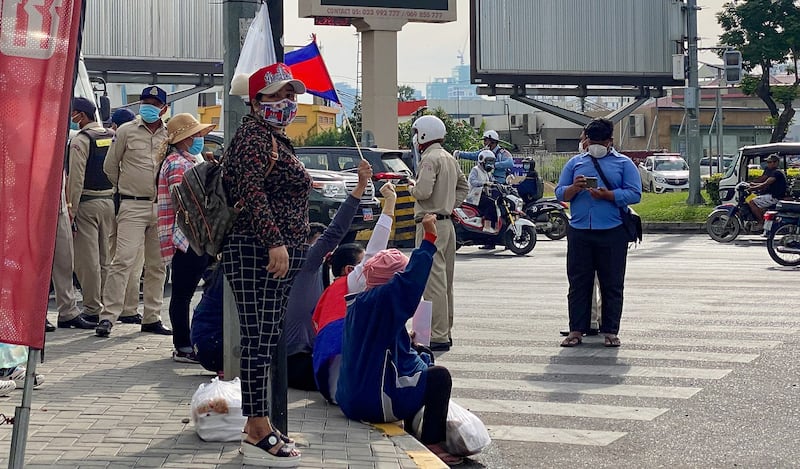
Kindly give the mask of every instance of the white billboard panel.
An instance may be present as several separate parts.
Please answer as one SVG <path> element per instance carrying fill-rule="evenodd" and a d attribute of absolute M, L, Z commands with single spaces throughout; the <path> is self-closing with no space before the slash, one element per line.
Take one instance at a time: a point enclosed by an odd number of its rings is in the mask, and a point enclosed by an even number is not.
<path fill-rule="evenodd" d="M 678 0 L 471 0 L 471 62 L 473 83 L 523 85 L 527 84 L 578 85 L 682 86 L 684 82 L 673 79 L 673 54 L 680 52 L 686 23 L 681 8 L 684 3 Z"/>

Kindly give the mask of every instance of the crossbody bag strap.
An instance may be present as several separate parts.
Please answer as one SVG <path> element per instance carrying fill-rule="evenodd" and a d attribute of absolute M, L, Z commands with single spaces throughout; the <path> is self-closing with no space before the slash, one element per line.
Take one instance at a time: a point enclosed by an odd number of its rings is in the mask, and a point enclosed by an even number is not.
<path fill-rule="evenodd" d="M 596 158 L 592 157 L 591 158 L 591 159 L 599 175 L 608 189 L 613 190 L 614 188 L 609 182 Z"/>
<path fill-rule="evenodd" d="M 613 190 L 614 188 L 609 182 L 596 158 L 592 157 L 592 161 L 599 175 L 602 179 L 608 190 Z M 621 216 L 623 216 L 628 212 L 628 208 L 626 205 L 625 208 L 621 207 L 618 207 L 620 212 Z"/>

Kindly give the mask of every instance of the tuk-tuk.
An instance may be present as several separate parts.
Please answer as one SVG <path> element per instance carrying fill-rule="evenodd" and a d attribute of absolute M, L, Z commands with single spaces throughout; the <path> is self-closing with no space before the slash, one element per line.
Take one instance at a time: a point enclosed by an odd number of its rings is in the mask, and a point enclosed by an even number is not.
<path fill-rule="evenodd" d="M 766 157 L 773 153 L 780 156 L 779 167 L 785 174 L 787 178 L 787 197 L 800 197 L 800 156 L 800 142 L 782 142 L 748 146 L 742 147 L 733 162 L 727 169 L 719 183 L 719 193 L 722 203 L 735 203 L 737 191 L 734 189 L 739 182 L 749 182 L 761 176 L 766 166 Z"/>

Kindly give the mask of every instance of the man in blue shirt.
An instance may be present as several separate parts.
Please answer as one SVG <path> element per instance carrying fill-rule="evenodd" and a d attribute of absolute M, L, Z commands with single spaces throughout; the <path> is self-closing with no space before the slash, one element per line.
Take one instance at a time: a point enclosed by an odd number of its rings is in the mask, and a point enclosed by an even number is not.
<path fill-rule="evenodd" d="M 485 147 L 480 150 L 472 152 L 465 152 L 456 150 L 452 155 L 458 159 L 465 159 L 474 161 L 478 161 L 478 156 L 483 149 L 490 149 L 495 155 L 496 159 L 493 174 L 495 181 L 499 184 L 505 184 L 507 172 L 514 166 L 514 162 L 513 157 L 509 151 L 502 148 L 499 144 L 499 137 L 496 131 L 492 130 L 487 130 L 483 136 L 483 142 Z"/>
<path fill-rule="evenodd" d="M 600 283 L 602 303 L 602 318 L 600 330 L 605 336 L 604 346 L 615 347 L 620 345 L 618 335 L 623 303 L 623 292 L 628 242 L 628 236 L 622 223 L 621 209 L 626 210 L 628 205 L 639 203 L 641 196 L 641 181 L 636 167 L 630 159 L 612 149 L 613 139 L 613 123 L 606 119 L 595 119 L 587 125 L 584 131 L 587 138 L 586 146 L 587 152 L 572 157 L 562 170 L 555 193 L 558 200 L 570 202 L 571 219 L 568 234 L 567 271 L 569 283 L 568 301 L 570 324 L 570 332 L 560 345 L 568 347 L 581 345 L 583 334 L 589 332 L 593 285 L 596 274 Z"/>

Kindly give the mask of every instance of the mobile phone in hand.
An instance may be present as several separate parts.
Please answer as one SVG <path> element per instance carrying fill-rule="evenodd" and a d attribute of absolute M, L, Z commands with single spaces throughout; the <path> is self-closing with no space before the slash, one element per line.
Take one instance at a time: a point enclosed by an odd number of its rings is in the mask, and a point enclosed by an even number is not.
<path fill-rule="evenodd" d="M 586 185 L 587 188 L 597 188 L 598 186 L 598 181 L 597 177 L 585 177 Z"/>

